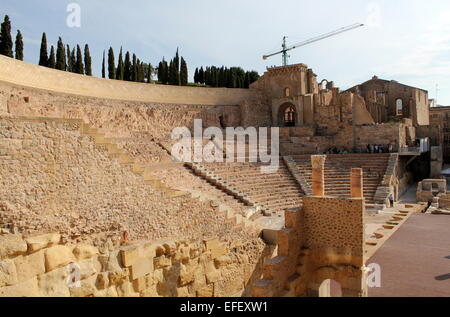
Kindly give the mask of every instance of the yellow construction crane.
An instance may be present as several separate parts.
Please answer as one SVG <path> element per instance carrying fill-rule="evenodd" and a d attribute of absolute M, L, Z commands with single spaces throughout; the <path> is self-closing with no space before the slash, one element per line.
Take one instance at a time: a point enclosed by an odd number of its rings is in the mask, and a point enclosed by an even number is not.
<path fill-rule="evenodd" d="M 286 41 L 287 37 L 285 35 L 283 38 L 282 50 L 262 56 L 264 60 L 276 55 L 282 54 L 283 66 L 287 66 L 289 57 L 288 52 L 299 47 L 305 46 L 318 41 L 352 30 L 364 26 L 364 24 L 358 23 L 345 27 L 339 29 L 307 40 L 288 47 Z"/>

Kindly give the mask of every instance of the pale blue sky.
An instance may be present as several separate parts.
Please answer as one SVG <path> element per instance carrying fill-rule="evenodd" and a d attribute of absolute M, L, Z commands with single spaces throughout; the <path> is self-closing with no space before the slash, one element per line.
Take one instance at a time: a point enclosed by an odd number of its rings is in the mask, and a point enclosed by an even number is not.
<path fill-rule="evenodd" d="M 256 70 L 262 74 L 268 66 L 280 64 L 282 59 L 278 56 L 263 62 L 262 55 L 280 48 L 282 36 L 287 35 L 291 44 L 358 22 L 367 23 L 366 27 L 295 50 L 291 54 L 290 63 L 305 63 L 315 71 L 320 79 L 333 80 L 338 87 L 345 89 L 369 79 L 374 75 L 387 79 L 392 79 L 428 90 L 431 99 L 436 96 L 436 84 L 439 84 L 439 104 L 450 105 L 450 0 L 375 0 L 371 1 L 353 0 L 183 0 L 135 0 L 131 1 L 113 0 L 104 1 L 96 0 L 0 0 L 0 15 L 9 14 L 13 22 L 13 30 L 20 28 L 25 38 L 25 60 L 34 63 L 38 61 L 40 40 L 43 31 L 47 32 L 49 43 L 56 44 L 59 35 L 69 45 L 89 43 L 93 57 L 94 75 L 100 74 L 103 49 L 113 46 L 117 55 L 121 45 L 127 50 L 135 52 L 142 60 L 156 64 L 164 57 L 172 58 L 178 45 L 188 63 L 191 75 L 196 66 L 208 65 L 241 66 L 248 70 Z M 81 5 L 81 28 L 69 28 L 66 24 L 66 7 L 71 1 Z"/>

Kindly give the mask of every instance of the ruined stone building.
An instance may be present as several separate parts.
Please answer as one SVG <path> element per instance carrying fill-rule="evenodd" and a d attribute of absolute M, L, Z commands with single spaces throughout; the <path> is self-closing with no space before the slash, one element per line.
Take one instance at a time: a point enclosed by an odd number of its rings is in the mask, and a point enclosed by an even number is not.
<path fill-rule="evenodd" d="M 440 144 L 428 144 L 430 128 L 426 91 L 375 79 L 343 93 L 330 81 L 318 81 L 316 74 L 304 64 L 271 68 L 248 89 L 181 87 L 141 84 L 95 78 L 40 67 L 0 56 L 0 296 L 316 296 L 326 293 L 331 279 L 339 284 L 343 296 L 367 296 L 366 260 L 414 210 L 415 206 L 405 206 L 382 225 L 372 224 L 367 232 L 368 212 L 388 206 L 391 194 L 397 200 L 416 176 L 427 176 L 443 162 L 432 154 Z M 280 127 L 279 167 L 270 174 L 260 173 L 266 162 L 174 162 L 170 154 L 174 142 L 170 134 L 176 126 L 193 129 L 194 119 L 202 119 L 203 128 L 252 127 L 261 132 L 264 127 Z M 214 147 L 223 149 L 244 143 L 249 157 L 256 153 L 245 140 L 228 140 Z M 68 267 L 81 272 L 79 284 L 64 283 L 71 276 Z M 201 141 L 204 146 L 218 140 L 205 137 Z M 370 151 L 372 145 L 377 145 L 378 152 Z"/>
<path fill-rule="evenodd" d="M 450 107 L 434 107 L 430 109 L 430 125 L 436 129 L 437 131 L 434 132 L 434 137 L 437 138 L 439 143 L 442 144 L 443 150 L 443 156 L 447 163 L 450 159 Z"/>
<path fill-rule="evenodd" d="M 376 123 L 384 123 L 397 118 L 407 118 L 412 120 L 414 126 L 425 126 L 429 125 L 429 105 L 428 92 L 422 89 L 405 85 L 391 79 L 391 81 L 380 79 L 375 75 L 372 79 L 354 87 L 349 90 L 354 93 L 363 96 L 367 107 L 373 118 Z"/>

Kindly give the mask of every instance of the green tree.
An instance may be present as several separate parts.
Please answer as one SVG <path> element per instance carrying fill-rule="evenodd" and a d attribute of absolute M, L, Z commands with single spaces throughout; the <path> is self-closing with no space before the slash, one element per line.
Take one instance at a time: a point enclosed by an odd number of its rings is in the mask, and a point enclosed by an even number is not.
<path fill-rule="evenodd" d="M 120 51 L 118 64 L 116 74 L 116 79 L 119 80 L 124 80 L 124 68 L 123 55 L 122 46 L 120 50 Z"/>
<path fill-rule="evenodd" d="M 50 52 L 50 56 L 47 63 L 47 67 L 52 68 L 54 69 L 56 66 L 56 58 L 54 46 L 52 44 Z"/>
<path fill-rule="evenodd" d="M 24 57 L 24 52 L 23 38 L 21 33 L 18 29 L 15 44 L 15 57 L 18 61 L 19 60 L 23 61 Z"/>
<path fill-rule="evenodd" d="M 47 42 L 46 33 L 44 32 L 42 37 L 40 50 L 40 54 L 39 65 L 42 66 L 48 66 L 48 59 L 49 59 L 48 55 Z"/>
<path fill-rule="evenodd" d="M 196 68 L 194 74 L 194 82 L 195 84 L 199 83 L 199 72 L 198 68 Z"/>
<path fill-rule="evenodd" d="M 176 85 L 180 85 L 180 60 L 178 47 L 176 53 L 173 63 L 173 83 L 171 84 Z"/>
<path fill-rule="evenodd" d="M 8 15 L 4 16 L 4 21 L 1 25 L 0 36 L 0 54 L 3 55 L 13 58 L 14 58 L 13 53 L 13 43 L 11 33 L 11 23 Z"/>
<path fill-rule="evenodd" d="M 204 84 L 205 83 L 204 70 L 202 66 L 199 71 L 198 78 L 200 84 Z"/>
<path fill-rule="evenodd" d="M 66 56 L 65 47 L 62 41 L 62 40 L 60 36 L 57 44 L 56 61 L 56 69 L 64 71 L 66 70 Z"/>
<path fill-rule="evenodd" d="M 85 74 L 88 76 L 92 76 L 92 59 L 90 53 L 89 47 L 87 43 L 85 46 L 84 54 L 85 64 Z"/>
<path fill-rule="evenodd" d="M 106 64 L 105 57 L 105 49 L 103 53 L 102 69 L 102 78 L 106 78 L 106 66 L 105 62 Z"/>
<path fill-rule="evenodd" d="M 125 57 L 124 70 L 124 80 L 126 81 L 130 81 L 132 80 L 132 76 L 131 74 L 132 70 L 132 66 L 131 61 L 130 54 L 131 53 L 127 52 Z"/>
<path fill-rule="evenodd" d="M 71 72 L 76 73 L 77 73 L 77 62 L 75 48 L 73 48 L 71 54 L 70 58 Z"/>
<path fill-rule="evenodd" d="M 73 71 L 73 66 L 71 62 L 71 52 L 70 47 L 68 44 L 66 47 L 66 54 L 67 54 L 66 58 L 67 64 L 66 71 L 71 72 Z"/>
<path fill-rule="evenodd" d="M 182 57 L 181 56 L 180 74 L 180 83 L 182 86 L 186 86 L 188 83 L 188 69 L 187 64 L 184 58 Z"/>
<path fill-rule="evenodd" d="M 131 81 L 137 82 L 137 71 L 138 73 L 137 64 L 137 59 L 135 54 L 133 54 L 132 64 L 131 71 Z"/>
<path fill-rule="evenodd" d="M 158 69 L 158 81 L 162 84 L 167 84 L 168 82 L 168 68 L 167 61 L 166 63 L 164 56 L 163 59 L 159 64 Z"/>
<path fill-rule="evenodd" d="M 76 73 L 80 74 L 84 74 L 85 73 L 84 71 L 83 56 L 82 51 L 79 45 L 77 45 L 77 49 L 76 66 Z"/>
<path fill-rule="evenodd" d="M 108 54 L 108 67 L 109 79 L 115 79 L 116 77 L 115 70 L 115 59 L 114 52 L 112 47 L 110 47 Z"/>

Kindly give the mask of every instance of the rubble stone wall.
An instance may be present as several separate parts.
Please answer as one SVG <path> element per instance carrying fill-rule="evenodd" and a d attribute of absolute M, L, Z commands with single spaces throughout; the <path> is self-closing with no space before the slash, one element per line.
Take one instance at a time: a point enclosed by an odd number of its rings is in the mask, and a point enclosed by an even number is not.
<path fill-rule="evenodd" d="M 170 240 L 125 244 L 118 248 L 106 245 L 99 247 L 86 244 L 61 244 L 61 235 L 56 233 L 37 236 L 24 237 L 20 234 L 1 232 L 0 237 L 0 297 L 178 297 L 233 297 L 248 295 L 251 284 L 260 273 L 266 247 L 259 239 L 250 240 L 242 244 L 225 244 L 216 239 L 200 240 Z"/>

